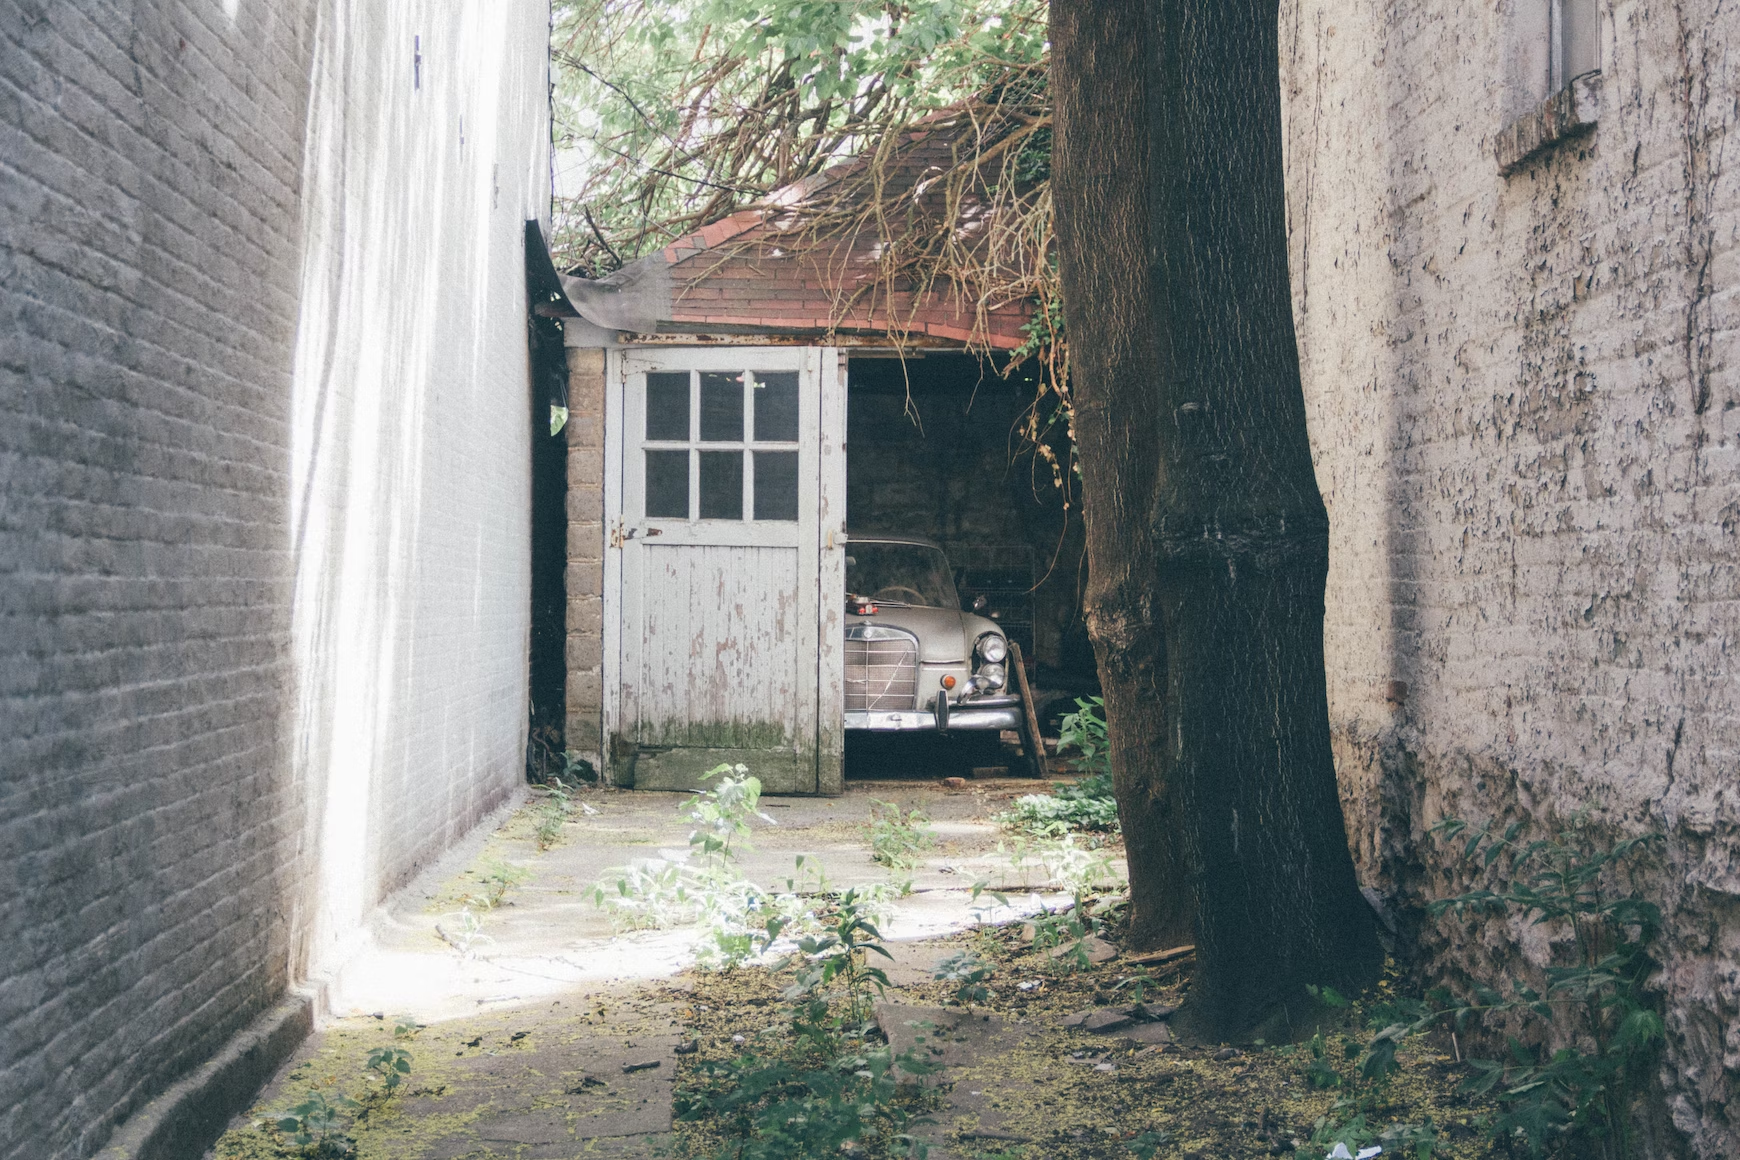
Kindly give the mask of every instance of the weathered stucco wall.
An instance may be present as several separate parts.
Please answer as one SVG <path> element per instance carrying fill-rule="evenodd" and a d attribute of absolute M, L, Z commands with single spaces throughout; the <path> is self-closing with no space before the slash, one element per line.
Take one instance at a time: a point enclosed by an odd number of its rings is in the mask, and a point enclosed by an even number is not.
<path fill-rule="evenodd" d="M 1493 153 L 1496 136 L 1529 102 L 1515 75 L 1529 56 L 1517 2 L 1445 4 L 1288 0 L 1281 17 L 1294 292 L 1318 473 L 1333 523 L 1326 634 L 1331 711 L 1350 834 L 1362 872 L 1416 921 L 1429 970 L 1497 978 L 1543 963 L 1554 949 L 1515 926 L 1471 934 L 1455 923 L 1427 924 L 1414 907 L 1453 888 L 1456 861 L 1425 832 L 1445 815 L 1554 822 L 1585 806 L 1611 834 L 1665 831 L 1668 853 L 1645 883 L 1669 916 L 1660 973 L 1671 1041 L 1661 1070 L 1673 1118 L 1702 1157 L 1740 1155 L 1740 1117 L 1730 1109 L 1740 1072 L 1740 882 L 1733 767 L 1740 744 L 1740 697 L 1732 652 L 1740 633 L 1736 551 L 1740 544 L 1740 382 L 1735 379 L 1740 183 L 1722 143 L 1736 117 L 1738 11 L 1709 2 L 1601 5 L 1604 72 L 1598 126 L 1500 177 Z"/>
<path fill-rule="evenodd" d="M 0 0 L 0 1158 L 89 1157 L 122 1119 L 232 1039 L 305 973 L 335 963 L 370 907 L 516 784 L 524 729 L 529 435 L 521 227 L 547 199 L 546 5 L 165 0 L 77 5 Z"/>

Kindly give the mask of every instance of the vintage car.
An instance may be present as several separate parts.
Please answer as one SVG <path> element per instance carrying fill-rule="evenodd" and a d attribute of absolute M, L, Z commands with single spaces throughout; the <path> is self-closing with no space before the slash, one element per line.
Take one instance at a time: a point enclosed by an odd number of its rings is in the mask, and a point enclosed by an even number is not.
<path fill-rule="evenodd" d="M 845 727 L 848 731 L 993 731 L 1021 729 L 1022 703 L 1009 687 L 1008 644 L 1001 626 L 985 615 L 984 598 L 975 599 L 973 611 L 963 610 L 949 561 L 940 546 L 924 539 L 880 534 L 848 535 L 846 562 L 846 616 L 844 661 Z"/>

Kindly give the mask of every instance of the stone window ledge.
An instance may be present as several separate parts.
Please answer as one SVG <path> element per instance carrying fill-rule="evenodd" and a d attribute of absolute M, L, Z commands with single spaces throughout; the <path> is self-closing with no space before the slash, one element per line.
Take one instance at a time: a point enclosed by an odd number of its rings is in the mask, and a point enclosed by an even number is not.
<path fill-rule="evenodd" d="M 1495 151 L 1500 175 L 1509 176 L 1535 157 L 1562 141 L 1586 133 L 1596 125 L 1600 109 L 1602 75 L 1597 71 L 1578 76 L 1564 89 L 1544 101 L 1540 106 L 1508 125 L 1498 136 Z"/>

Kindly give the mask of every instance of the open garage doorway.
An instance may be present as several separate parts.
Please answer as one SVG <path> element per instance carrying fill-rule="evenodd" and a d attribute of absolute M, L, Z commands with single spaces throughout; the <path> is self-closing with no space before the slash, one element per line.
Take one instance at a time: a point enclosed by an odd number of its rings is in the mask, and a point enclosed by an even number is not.
<path fill-rule="evenodd" d="M 1056 486 L 1050 464 L 1037 457 L 1021 431 L 1035 395 L 1036 379 L 1019 371 L 1005 379 L 993 362 L 970 353 L 929 351 L 891 355 L 853 353 L 849 361 L 847 401 L 847 528 L 854 542 L 884 536 L 934 542 L 947 558 L 958 597 L 969 610 L 977 598 L 1022 655 L 1044 732 L 1055 738 L 1058 717 L 1074 708 L 1075 697 L 1098 691 L 1093 656 L 1082 619 L 1083 539 L 1079 508 Z M 876 732 L 847 728 L 845 769 L 848 779 L 991 775 L 1024 769 L 1013 732 L 952 729 L 942 738 L 930 731 Z"/>

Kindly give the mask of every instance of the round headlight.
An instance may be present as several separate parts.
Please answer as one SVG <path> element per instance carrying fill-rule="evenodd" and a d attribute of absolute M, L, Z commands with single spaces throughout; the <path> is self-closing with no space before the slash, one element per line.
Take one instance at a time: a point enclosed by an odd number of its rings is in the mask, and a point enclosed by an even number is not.
<path fill-rule="evenodd" d="M 990 688 L 1000 688 L 1004 685 L 1006 678 L 1006 672 L 1003 664 L 983 664 L 977 671 L 976 678 Z"/>
<path fill-rule="evenodd" d="M 1007 645 L 1004 637 L 994 633 L 988 633 L 979 639 L 977 646 L 978 655 L 984 661 L 994 663 L 1001 663 L 1007 657 Z"/>

